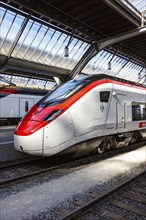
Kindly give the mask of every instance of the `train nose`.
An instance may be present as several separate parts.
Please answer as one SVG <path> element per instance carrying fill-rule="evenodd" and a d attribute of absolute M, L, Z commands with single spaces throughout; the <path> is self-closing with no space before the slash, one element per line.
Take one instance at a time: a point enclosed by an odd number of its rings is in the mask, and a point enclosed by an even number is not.
<path fill-rule="evenodd" d="M 34 121 L 21 121 L 19 125 L 16 128 L 14 132 L 14 146 L 16 150 L 33 155 L 42 155 L 43 153 L 43 133 L 44 128 L 41 123 L 42 122 Z M 30 125 L 28 128 L 28 123 L 31 124 L 31 128 Z"/>

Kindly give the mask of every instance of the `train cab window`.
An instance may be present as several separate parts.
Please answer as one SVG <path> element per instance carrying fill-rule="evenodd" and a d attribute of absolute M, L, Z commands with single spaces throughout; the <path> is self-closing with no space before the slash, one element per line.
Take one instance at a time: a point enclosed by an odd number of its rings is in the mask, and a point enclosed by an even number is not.
<path fill-rule="evenodd" d="M 144 103 L 132 102 L 132 121 L 135 121 L 146 120 L 146 103 Z"/>
<path fill-rule="evenodd" d="M 100 102 L 108 102 L 109 100 L 110 92 L 108 91 L 103 91 L 101 92 L 100 93 Z"/>
<path fill-rule="evenodd" d="M 60 103 L 64 101 L 76 93 L 84 87 L 90 83 L 90 81 L 89 76 L 84 76 L 77 79 L 72 80 L 65 83 L 59 87 L 57 88 L 49 94 L 44 97 L 37 105 L 43 105 L 41 106 L 45 107 L 49 105 L 53 105 L 52 104 L 57 102 Z"/>

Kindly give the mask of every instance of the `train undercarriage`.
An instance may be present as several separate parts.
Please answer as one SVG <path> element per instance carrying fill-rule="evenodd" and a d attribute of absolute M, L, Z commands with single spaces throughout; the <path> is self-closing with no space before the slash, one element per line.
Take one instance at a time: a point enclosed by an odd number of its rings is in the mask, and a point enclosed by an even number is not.
<path fill-rule="evenodd" d="M 118 134 L 105 136 L 104 137 L 100 137 L 88 140 L 89 141 L 85 141 L 72 146 L 69 148 L 59 153 L 60 155 L 65 154 L 72 153 L 76 154 L 74 156 L 87 154 L 87 152 L 92 153 L 103 153 L 107 150 L 111 149 L 115 149 L 128 146 L 128 145 L 133 144 L 146 138 L 146 129 L 144 129 L 140 131 L 135 131 Z"/>
<path fill-rule="evenodd" d="M 107 136 L 104 137 L 101 143 L 97 148 L 98 149 L 96 149 L 98 153 L 102 153 L 108 149 L 114 149 L 122 147 L 125 147 L 136 142 L 141 140 L 146 137 L 146 132 L 144 129 L 142 132 L 138 131 L 128 132 L 120 134 L 113 135 Z"/>

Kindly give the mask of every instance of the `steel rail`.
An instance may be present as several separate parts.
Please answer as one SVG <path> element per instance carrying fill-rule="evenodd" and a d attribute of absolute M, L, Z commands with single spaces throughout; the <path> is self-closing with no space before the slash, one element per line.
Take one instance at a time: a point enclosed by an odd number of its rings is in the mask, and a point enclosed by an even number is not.
<path fill-rule="evenodd" d="M 128 152 L 132 150 L 134 150 L 145 145 L 146 145 L 146 141 L 141 142 L 137 143 L 136 143 L 127 147 L 119 148 L 112 151 L 106 151 L 106 152 L 102 154 L 98 154 L 90 156 L 89 155 L 72 158 L 69 157 L 64 164 L 63 162 L 62 164 L 62 160 L 64 157 L 59 159 L 61 161 L 59 165 L 54 165 L 50 164 L 50 167 L 45 168 L 38 171 L 30 172 L 32 173 L 27 174 L 17 177 L 5 180 L 0 182 L 0 188 L 2 188 L 10 186 L 15 184 L 20 183 L 25 180 L 37 176 L 42 175 L 49 172 L 62 168 L 73 167 L 73 165 L 77 165 L 77 163 L 80 163 L 84 165 L 88 164 L 92 162 L 95 162 L 103 160 L 114 156 L 119 154 Z M 23 163 L 21 163 L 21 165 L 26 164 L 27 166 L 27 161 Z M 12 165 L 14 166 L 18 165 L 19 167 L 19 164 L 20 163 Z M 53 159 L 56 160 L 53 157 L 51 163 L 53 160 Z M 73 160 L 70 162 L 71 158 Z M 30 162 L 29 160 L 28 164 Z M 6 167 L 9 168 L 9 166 Z"/>
<path fill-rule="evenodd" d="M 62 217 L 61 220 L 81 219 L 82 219 L 82 215 L 85 214 L 91 210 L 95 206 L 100 206 L 100 205 L 108 200 L 110 200 L 110 198 L 114 196 L 120 192 L 128 188 L 131 184 L 133 185 L 137 180 L 137 179 L 141 178 L 141 177 L 146 175 L 146 171 L 145 171 L 133 177 L 121 184 L 120 184 L 116 187 L 114 187 L 101 195 L 95 193 L 92 200 L 84 205 L 82 205 L 78 208 L 77 208 L 73 211 L 67 214 L 65 215 L 67 216 Z M 80 202 L 79 200 L 79 204 L 83 204 Z M 66 211 L 63 213 L 67 213 Z M 77 203 L 78 205 L 78 202 Z M 98 215 L 98 212 L 97 213 Z M 122 219 L 122 216 L 121 217 Z"/>

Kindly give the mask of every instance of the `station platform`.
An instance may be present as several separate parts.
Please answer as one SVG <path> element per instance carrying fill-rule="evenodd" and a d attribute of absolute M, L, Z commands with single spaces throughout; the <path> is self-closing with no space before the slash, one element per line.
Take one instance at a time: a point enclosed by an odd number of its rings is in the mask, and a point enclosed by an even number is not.
<path fill-rule="evenodd" d="M 13 134 L 15 127 L 16 126 L 0 126 L 0 163 L 3 162 L 11 161 L 29 157 L 29 155 L 16 151 L 14 147 Z"/>

